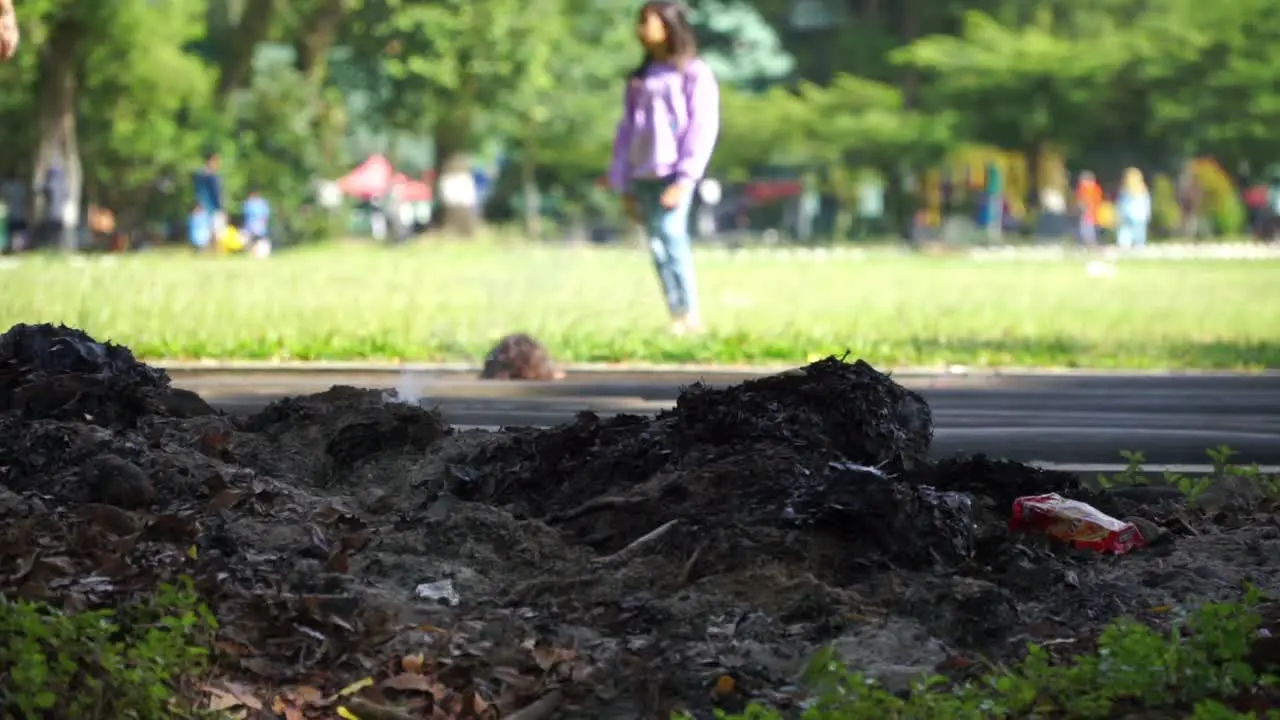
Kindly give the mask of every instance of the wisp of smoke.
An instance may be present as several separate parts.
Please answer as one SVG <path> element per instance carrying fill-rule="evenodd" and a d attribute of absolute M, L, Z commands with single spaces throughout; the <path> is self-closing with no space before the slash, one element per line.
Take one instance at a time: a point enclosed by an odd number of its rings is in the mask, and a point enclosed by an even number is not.
<path fill-rule="evenodd" d="M 427 384 L 426 375 L 408 370 L 402 370 L 399 374 L 395 387 L 384 393 L 384 402 L 419 406 L 424 398 L 423 391 Z"/>

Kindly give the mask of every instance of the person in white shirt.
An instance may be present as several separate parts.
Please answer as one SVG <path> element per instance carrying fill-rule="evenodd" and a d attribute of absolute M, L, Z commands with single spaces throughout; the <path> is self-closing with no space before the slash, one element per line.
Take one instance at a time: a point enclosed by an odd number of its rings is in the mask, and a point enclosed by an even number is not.
<path fill-rule="evenodd" d="M 25 182 L 16 177 L 12 177 L 0 184 L 0 202 L 3 202 L 6 208 L 7 235 L 9 239 L 9 246 L 12 251 L 19 251 L 25 247 L 25 237 L 28 230 L 27 213 L 27 187 Z"/>
<path fill-rule="evenodd" d="M 16 13 L 13 4 L 13 0 L 0 0 L 0 60 L 6 61 L 12 59 L 16 53 L 18 47 L 20 36 Z"/>

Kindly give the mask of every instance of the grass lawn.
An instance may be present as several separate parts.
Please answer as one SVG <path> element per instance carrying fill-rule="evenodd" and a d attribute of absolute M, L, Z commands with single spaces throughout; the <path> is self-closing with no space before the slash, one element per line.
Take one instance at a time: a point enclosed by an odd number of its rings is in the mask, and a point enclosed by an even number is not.
<path fill-rule="evenodd" d="M 878 365 L 889 367 L 946 365 L 1123 368 L 1280 368 L 1280 261 L 1122 261 L 1115 277 L 1089 278 L 1082 261 L 1003 262 L 873 255 L 860 259 L 796 259 L 704 252 L 698 257 L 707 335 L 696 338 L 670 337 L 654 273 L 642 250 L 480 245 L 421 245 L 398 249 L 340 246 L 286 253 L 264 262 L 243 258 L 200 258 L 178 253 L 103 260 L 27 259 L 0 272 L 0 323 L 21 322 L 62 322 L 129 346 L 146 358 L 478 360 L 498 336 L 526 330 L 545 342 L 561 361 L 792 363 L 846 349 Z"/>

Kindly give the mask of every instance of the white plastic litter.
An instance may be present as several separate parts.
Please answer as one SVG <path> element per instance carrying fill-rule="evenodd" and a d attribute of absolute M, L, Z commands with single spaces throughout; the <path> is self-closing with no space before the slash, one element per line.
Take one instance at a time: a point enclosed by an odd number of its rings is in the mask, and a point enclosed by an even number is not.
<path fill-rule="evenodd" d="M 451 578 L 418 585 L 415 590 L 415 595 L 420 599 L 435 601 L 450 606 L 455 606 L 460 603 L 461 598 L 455 589 Z"/>

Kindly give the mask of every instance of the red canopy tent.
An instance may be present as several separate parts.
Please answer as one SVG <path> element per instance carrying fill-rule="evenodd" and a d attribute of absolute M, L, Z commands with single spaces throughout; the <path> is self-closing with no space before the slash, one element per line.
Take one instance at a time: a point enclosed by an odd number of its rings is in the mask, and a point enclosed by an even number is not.
<path fill-rule="evenodd" d="M 346 195 L 367 198 L 382 195 L 389 188 L 393 178 L 393 169 L 391 164 L 383 155 L 373 155 L 345 176 L 336 181 L 338 186 Z"/>
<path fill-rule="evenodd" d="M 433 191 L 430 185 L 423 182 L 412 180 L 403 174 L 397 172 L 391 180 L 391 185 L 395 187 L 399 200 L 407 202 L 430 202 L 433 197 Z"/>

